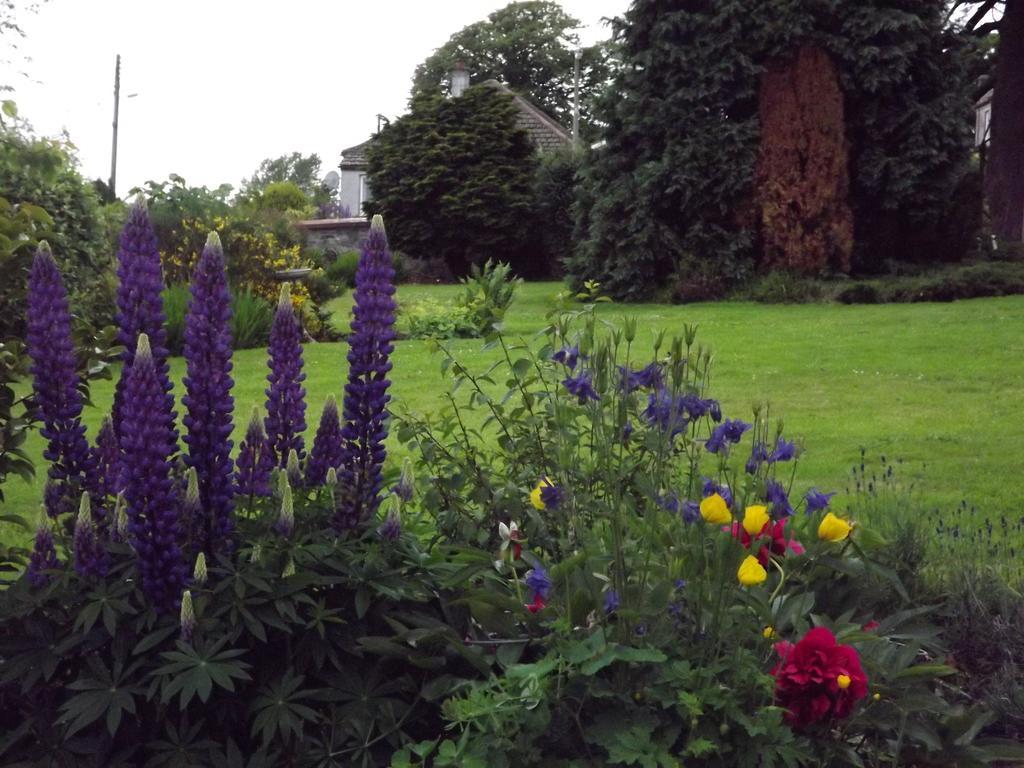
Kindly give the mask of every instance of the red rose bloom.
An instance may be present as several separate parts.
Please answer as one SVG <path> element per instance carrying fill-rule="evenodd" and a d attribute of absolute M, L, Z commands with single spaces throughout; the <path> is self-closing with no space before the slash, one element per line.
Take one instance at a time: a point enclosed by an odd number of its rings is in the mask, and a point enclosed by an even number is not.
<path fill-rule="evenodd" d="M 794 539 L 785 539 L 785 527 L 786 519 L 766 523 L 756 538 L 751 536 L 743 527 L 740 522 L 735 522 L 730 526 L 723 527 L 723 531 L 731 532 L 733 537 L 739 539 L 741 543 L 749 551 L 754 543 L 762 543 L 756 557 L 763 567 L 767 567 L 772 553 L 782 558 L 788 550 L 796 554 L 803 554 L 805 550 L 801 544 Z M 771 539 L 770 543 L 764 539 Z"/>
<path fill-rule="evenodd" d="M 776 681 L 775 691 L 777 703 L 788 710 L 786 717 L 787 724 L 796 729 L 803 729 L 815 723 L 849 716 L 856 702 L 865 697 L 868 691 L 867 679 L 862 669 L 857 651 L 851 646 L 838 644 L 832 632 L 821 626 L 809 631 L 798 643 L 781 642 L 774 645 L 780 659 L 771 672 Z"/>

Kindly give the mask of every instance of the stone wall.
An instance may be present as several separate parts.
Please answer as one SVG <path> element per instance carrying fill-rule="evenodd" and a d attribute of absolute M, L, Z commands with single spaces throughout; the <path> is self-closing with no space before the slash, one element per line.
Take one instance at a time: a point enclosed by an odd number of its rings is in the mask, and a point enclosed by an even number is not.
<path fill-rule="evenodd" d="M 297 222 L 297 226 L 306 233 L 308 246 L 337 254 L 347 251 L 358 249 L 369 230 L 370 222 L 363 218 L 308 220 Z"/>

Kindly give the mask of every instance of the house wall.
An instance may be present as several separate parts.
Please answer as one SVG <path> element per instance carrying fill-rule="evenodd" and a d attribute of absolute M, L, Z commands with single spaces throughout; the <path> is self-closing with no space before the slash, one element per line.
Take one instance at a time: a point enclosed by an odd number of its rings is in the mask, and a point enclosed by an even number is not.
<path fill-rule="evenodd" d="M 347 206 L 353 216 L 359 216 L 363 215 L 362 204 L 372 198 L 366 178 L 366 168 L 357 169 L 353 168 L 342 168 L 340 172 L 339 201 L 343 206 Z"/>
<path fill-rule="evenodd" d="M 980 146 L 988 142 L 990 135 L 991 109 L 991 99 L 976 108 L 975 146 Z"/>

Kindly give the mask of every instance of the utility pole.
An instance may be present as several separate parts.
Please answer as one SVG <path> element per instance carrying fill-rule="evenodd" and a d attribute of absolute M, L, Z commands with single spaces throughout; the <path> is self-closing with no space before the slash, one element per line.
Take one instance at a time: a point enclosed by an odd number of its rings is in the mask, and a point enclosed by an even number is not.
<path fill-rule="evenodd" d="M 574 99 L 572 129 L 573 145 L 575 149 L 579 149 L 579 128 L 580 106 L 579 102 L 580 80 L 580 72 L 581 50 L 577 47 L 574 53 Z"/>
<path fill-rule="evenodd" d="M 118 133 L 118 121 L 120 90 L 120 71 L 121 59 L 119 53 L 116 58 L 114 85 L 114 107 L 112 127 L 112 145 L 111 168 L 109 183 L 110 196 L 116 200 L 116 177 L 117 155 Z"/>

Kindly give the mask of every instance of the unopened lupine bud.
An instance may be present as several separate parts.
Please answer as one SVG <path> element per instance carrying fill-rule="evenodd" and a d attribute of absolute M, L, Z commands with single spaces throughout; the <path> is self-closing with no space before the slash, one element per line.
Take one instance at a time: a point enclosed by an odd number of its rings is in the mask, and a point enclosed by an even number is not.
<path fill-rule="evenodd" d="M 393 488 L 395 495 L 403 501 L 408 502 L 412 500 L 414 491 L 414 476 L 410 459 L 407 456 L 403 462 L 402 470 L 399 481 Z"/>
<path fill-rule="evenodd" d="M 387 541 L 394 542 L 398 540 L 401 536 L 402 531 L 400 514 L 397 508 L 398 504 L 396 503 L 389 509 L 382 525 L 378 528 L 378 532 L 381 537 Z"/>
<path fill-rule="evenodd" d="M 261 544 L 257 543 L 252 546 L 252 547 L 249 559 L 250 563 L 260 563 L 262 560 L 262 548 Z"/>
<path fill-rule="evenodd" d="M 332 394 L 326 400 L 310 453 L 306 463 L 305 474 L 307 486 L 315 488 L 324 484 L 328 470 L 336 468 L 340 464 L 343 439 L 341 433 L 341 422 L 335 398 Z"/>
<path fill-rule="evenodd" d="M 124 492 L 118 493 L 115 503 L 114 514 L 114 524 L 115 540 L 121 542 L 125 543 L 129 541 L 129 519 L 127 513 L 127 507 Z"/>
<path fill-rule="evenodd" d="M 301 467 L 297 451 L 293 447 L 288 453 L 286 468 L 287 481 L 292 487 L 297 488 L 302 486 L 302 478 Z"/>
<path fill-rule="evenodd" d="M 189 590 L 185 590 L 182 595 L 181 602 L 180 619 L 181 639 L 188 643 L 192 640 L 196 626 L 196 618 L 191 593 Z"/>
<path fill-rule="evenodd" d="M 205 552 L 199 552 L 196 559 L 193 576 L 193 583 L 199 586 L 203 585 L 207 582 L 208 574 Z"/>
<path fill-rule="evenodd" d="M 295 575 L 296 569 L 293 557 L 289 554 L 284 567 L 282 571 L 282 578 L 286 578 Z"/>
<path fill-rule="evenodd" d="M 294 528 L 294 511 L 293 496 L 291 488 L 286 481 L 283 486 L 283 490 L 281 504 L 278 518 L 273 527 L 278 534 L 286 538 L 290 536 Z"/>
<path fill-rule="evenodd" d="M 337 485 L 338 480 L 337 471 L 334 467 L 330 467 L 326 474 L 325 484 L 332 487 Z"/>
<path fill-rule="evenodd" d="M 44 505 L 41 510 L 33 548 L 27 570 L 27 575 L 30 585 L 37 588 L 47 585 L 52 577 L 46 571 L 58 568 L 59 564 L 53 539 L 51 522 Z"/>
<path fill-rule="evenodd" d="M 82 493 L 79 513 L 76 521 L 73 541 L 75 560 L 75 568 L 79 575 L 85 578 L 100 578 L 106 575 L 109 569 L 109 557 L 97 534 L 95 523 L 92 516 L 90 498 L 88 493 Z"/>

